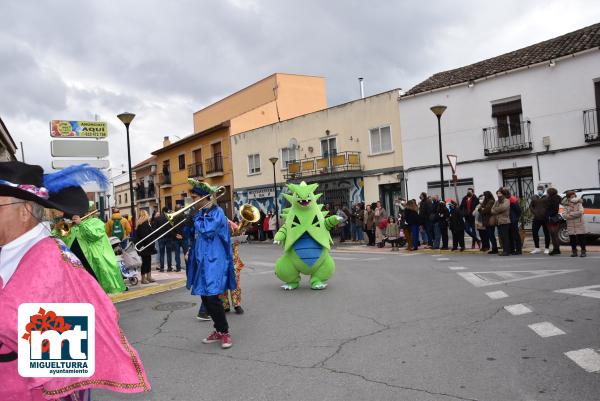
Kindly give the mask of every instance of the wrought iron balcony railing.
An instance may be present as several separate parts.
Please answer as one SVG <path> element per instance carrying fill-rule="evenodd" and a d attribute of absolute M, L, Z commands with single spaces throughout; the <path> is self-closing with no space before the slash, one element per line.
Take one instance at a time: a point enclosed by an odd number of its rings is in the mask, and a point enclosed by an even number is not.
<path fill-rule="evenodd" d="M 600 141 L 599 130 L 600 112 L 600 108 L 594 108 L 587 110 L 583 111 L 584 134 L 586 142 L 595 142 Z"/>
<path fill-rule="evenodd" d="M 283 176 L 286 180 L 339 172 L 357 170 L 361 170 L 360 156 L 360 152 L 345 151 L 347 152 L 340 152 L 326 156 L 310 158 L 293 161 L 289 161 L 287 165 L 287 169 Z"/>
<path fill-rule="evenodd" d="M 169 173 L 170 174 L 159 173 L 159 182 L 161 186 L 170 186 L 171 184 L 171 174 Z"/>
<path fill-rule="evenodd" d="M 484 154 L 488 156 L 496 154 L 504 153 L 527 150 L 531 150 L 533 147 L 531 139 L 530 126 L 530 121 L 526 120 L 518 124 L 500 124 L 496 126 L 488 127 L 483 129 Z"/>
<path fill-rule="evenodd" d="M 206 165 L 206 174 L 210 174 L 221 173 L 224 171 L 223 168 L 223 157 L 220 155 L 216 155 L 211 158 L 210 158 L 205 161 Z"/>
<path fill-rule="evenodd" d="M 188 166 L 188 176 L 192 178 L 198 177 L 202 177 L 203 175 L 203 163 L 199 162 L 189 165 Z"/>

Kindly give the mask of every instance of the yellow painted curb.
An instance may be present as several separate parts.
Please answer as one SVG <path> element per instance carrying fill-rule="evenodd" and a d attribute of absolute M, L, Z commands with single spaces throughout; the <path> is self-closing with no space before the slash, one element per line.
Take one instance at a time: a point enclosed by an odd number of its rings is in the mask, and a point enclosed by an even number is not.
<path fill-rule="evenodd" d="M 109 295 L 114 304 L 115 303 L 138 298 L 179 288 L 184 287 L 186 283 L 186 279 L 180 279 L 164 284 L 160 284 L 156 286 L 151 286 L 140 290 L 132 291 L 127 291 L 119 294 Z"/>

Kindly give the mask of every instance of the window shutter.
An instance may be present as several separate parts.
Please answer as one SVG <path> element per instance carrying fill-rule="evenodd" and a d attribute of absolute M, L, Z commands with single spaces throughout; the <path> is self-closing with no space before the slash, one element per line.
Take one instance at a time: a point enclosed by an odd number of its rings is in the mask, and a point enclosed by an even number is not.
<path fill-rule="evenodd" d="M 492 117 L 496 118 L 496 117 L 509 115 L 516 114 L 522 114 L 521 98 L 513 101 L 502 103 L 492 105 Z"/>

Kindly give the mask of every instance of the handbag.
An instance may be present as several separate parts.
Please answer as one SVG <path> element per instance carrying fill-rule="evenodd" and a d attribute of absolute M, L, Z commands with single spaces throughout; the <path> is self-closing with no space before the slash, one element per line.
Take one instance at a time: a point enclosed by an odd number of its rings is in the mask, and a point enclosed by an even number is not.
<path fill-rule="evenodd" d="M 123 261 L 126 266 L 130 268 L 140 268 L 142 264 L 142 260 L 140 256 L 135 249 L 135 246 L 131 241 L 123 251 L 122 256 Z"/>
<path fill-rule="evenodd" d="M 563 216 L 561 214 L 557 214 L 553 216 L 549 216 L 548 220 L 550 223 L 555 224 L 559 224 L 563 222 L 564 220 Z"/>

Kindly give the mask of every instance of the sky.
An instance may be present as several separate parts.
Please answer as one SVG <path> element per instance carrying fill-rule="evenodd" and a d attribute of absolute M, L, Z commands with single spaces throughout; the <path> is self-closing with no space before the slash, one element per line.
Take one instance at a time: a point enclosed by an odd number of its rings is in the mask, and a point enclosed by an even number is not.
<path fill-rule="evenodd" d="M 429 1 L 285 0 L 38 0 L 38 1 L 0 1 L 0 116 L 19 147 L 22 141 L 26 162 L 51 167 L 49 124 L 51 119 L 102 121 L 108 122 L 111 175 L 116 175 L 127 162 L 125 128 L 115 115 L 125 111 L 137 114 L 130 128 L 132 165 L 149 157 L 151 152 L 161 147 L 164 135 L 174 140 L 193 133 L 192 113 L 275 72 L 315 75 L 326 78 L 329 107 L 360 97 L 358 78 L 363 76 L 366 96 L 397 88 L 407 90 L 437 72 L 459 67 L 567 33 L 600 21 L 600 2 L 577 0 Z"/>

